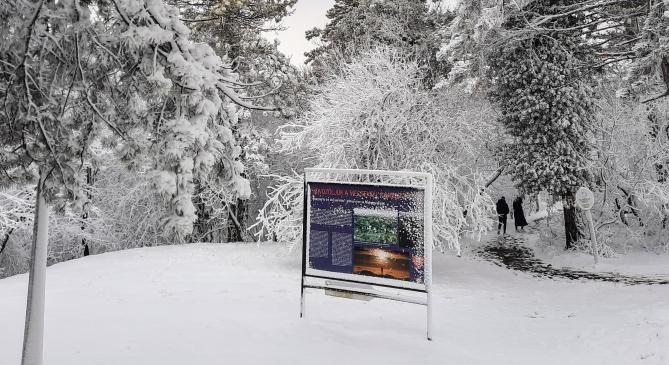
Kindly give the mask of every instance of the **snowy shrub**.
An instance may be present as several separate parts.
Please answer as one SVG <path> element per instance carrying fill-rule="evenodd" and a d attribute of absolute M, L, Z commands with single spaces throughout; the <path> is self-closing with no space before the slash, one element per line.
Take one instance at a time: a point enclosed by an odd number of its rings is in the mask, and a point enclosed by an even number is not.
<path fill-rule="evenodd" d="M 664 252 L 669 240 L 669 105 L 662 103 L 654 105 L 640 105 L 636 102 L 619 98 L 614 94 L 622 82 L 615 79 L 601 89 L 602 97 L 597 100 L 598 117 L 593 141 L 596 150 L 593 167 L 597 201 L 593 209 L 593 216 L 598 233 L 608 229 L 615 231 L 615 241 L 612 246 L 619 250 L 627 251 L 635 247 L 655 252 Z"/>
<path fill-rule="evenodd" d="M 83 231 L 81 235 L 86 239 L 92 253 L 98 253 L 130 248 L 160 245 L 174 242 L 164 234 L 161 218 L 165 216 L 169 208 L 168 204 L 164 201 L 154 187 L 153 175 L 149 169 L 128 170 L 123 164 L 109 162 L 107 166 L 103 166 L 94 174 L 94 182 L 87 186 L 90 196 L 90 206 L 88 210 L 88 215 L 82 222 Z"/>
<path fill-rule="evenodd" d="M 609 258 L 616 257 L 616 251 L 609 245 L 610 239 L 609 232 L 604 233 L 606 236 L 598 236 L 597 245 L 597 252 L 600 257 Z M 570 250 L 578 252 L 583 252 L 592 255 L 593 253 L 592 244 L 590 239 L 582 238 L 573 243 L 575 244 L 570 248 Z"/>
<path fill-rule="evenodd" d="M 15 187 L 0 190 L 0 278 L 18 273 L 24 272 L 28 269 L 30 241 L 32 221 L 34 213 L 32 213 L 34 197 L 30 190 Z"/>
<path fill-rule="evenodd" d="M 312 159 L 314 167 L 422 171 L 434 174 L 434 231 L 436 248 L 459 250 L 459 237 L 465 233 L 478 236 L 492 225 L 490 218 L 492 201 L 483 188 L 486 178 L 482 168 L 487 162 L 482 158 L 486 153 L 485 142 L 493 126 L 489 106 L 484 102 L 468 96 L 454 89 L 441 90 L 437 94 L 421 88 L 421 71 L 416 63 L 389 49 L 378 48 L 364 54 L 353 62 L 344 66 L 341 74 L 334 75 L 325 83 L 317 87 L 307 110 L 299 120 L 282 128 L 279 142 L 283 151 L 303 160 Z M 267 203 L 259 214 L 259 224 L 263 225 L 263 234 L 280 235 L 282 239 L 294 240 L 301 235 L 295 220 L 302 215 L 301 199 L 302 187 L 299 176 L 278 179 Z"/>
<path fill-rule="evenodd" d="M 32 243 L 35 191 L 33 187 L 16 187 L 0 191 L 0 210 L 3 222 L 0 229 L 0 277 L 22 273 L 28 270 L 30 259 L 30 250 Z M 51 238 L 48 250 L 48 260 L 50 264 L 64 261 L 81 256 L 83 250 L 81 245 L 82 233 L 81 218 L 74 214 L 66 207 L 62 207 L 59 211 L 49 216 L 49 234 Z"/>
<path fill-rule="evenodd" d="M 52 207 L 49 217 L 49 230 L 48 263 L 52 264 L 82 257 L 87 245 L 90 254 L 94 254 L 131 248 L 173 243 L 163 232 L 161 220 L 168 208 L 167 204 L 155 190 L 152 175 L 149 170 L 130 170 L 120 162 L 112 160 L 105 161 L 104 166 L 94 169 L 92 184 L 82 184 L 82 188 L 88 198 L 85 202 L 77 201 L 71 204 Z M 0 233 L 0 268 L 5 276 L 21 273 L 28 269 L 32 236 L 34 194 L 34 187 L 30 187 L 7 189 L 0 192 L 0 219 L 3 223 Z"/>

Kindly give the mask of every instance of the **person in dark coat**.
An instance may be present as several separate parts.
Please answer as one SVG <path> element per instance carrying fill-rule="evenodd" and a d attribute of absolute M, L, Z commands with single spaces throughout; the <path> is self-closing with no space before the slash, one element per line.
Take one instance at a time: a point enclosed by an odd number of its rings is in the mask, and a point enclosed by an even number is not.
<path fill-rule="evenodd" d="M 524 226 L 528 225 L 524 213 L 522 205 L 523 200 L 519 195 L 513 202 L 513 214 L 515 229 L 517 232 L 519 227 L 524 231 Z"/>
<path fill-rule="evenodd" d="M 496 203 L 496 213 L 497 211 L 499 221 L 497 234 L 501 233 L 499 232 L 503 225 L 503 233 L 506 234 L 507 216 L 509 213 L 509 208 L 503 195 Z"/>

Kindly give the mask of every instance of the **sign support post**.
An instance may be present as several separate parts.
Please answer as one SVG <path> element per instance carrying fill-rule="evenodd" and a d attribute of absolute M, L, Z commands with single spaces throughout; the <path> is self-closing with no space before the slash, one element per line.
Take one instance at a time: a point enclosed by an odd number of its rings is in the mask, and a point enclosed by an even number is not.
<path fill-rule="evenodd" d="M 304 317 L 305 303 L 305 294 L 304 292 L 305 288 L 304 281 L 306 272 L 307 256 L 307 247 L 306 243 L 307 239 L 307 199 L 308 189 L 306 177 L 306 172 L 303 176 L 304 185 L 303 190 L 304 197 L 303 202 L 303 233 L 302 238 L 303 242 L 302 249 L 302 263 L 301 288 L 300 311 L 300 318 Z"/>
<path fill-rule="evenodd" d="M 593 252 L 594 260 L 595 264 L 597 264 L 599 260 L 598 259 L 598 250 L 597 243 L 596 234 L 592 217 L 591 211 L 589 210 L 585 210 L 585 213 L 589 224 L 591 237 L 591 248 Z"/>
<path fill-rule="evenodd" d="M 424 254 L 425 258 L 425 280 L 427 295 L 427 303 L 426 307 L 427 315 L 427 340 L 432 341 L 432 296 L 431 292 L 432 278 L 432 263 L 433 241 L 432 214 L 432 204 L 433 182 L 433 176 L 428 174 L 425 198 L 425 225 L 424 223 L 425 250 Z"/>
<path fill-rule="evenodd" d="M 596 233 L 593 221 L 591 211 L 590 211 L 594 204 L 594 196 L 593 192 L 589 189 L 585 187 L 578 188 L 576 195 L 576 203 L 580 209 L 584 211 L 589 227 L 591 238 L 591 251 L 592 249 L 595 264 L 599 263 L 598 262 L 598 248 L 597 244 Z"/>

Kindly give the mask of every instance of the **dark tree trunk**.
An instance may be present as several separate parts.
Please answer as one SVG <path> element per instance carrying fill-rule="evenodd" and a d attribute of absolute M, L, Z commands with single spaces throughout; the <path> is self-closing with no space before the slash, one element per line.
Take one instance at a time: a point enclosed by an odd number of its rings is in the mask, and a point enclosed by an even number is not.
<path fill-rule="evenodd" d="M 504 169 L 503 165 L 502 167 L 499 167 L 496 171 L 488 180 L 484 186 L 484 187 L 482 190 L 482 191 L 486 189 L 496 181 L 502 174 L 504 170 Z"/>
<path fill-rule="evenodd" d="M 637 219 L 639 223 L 640 226 L 643 227 L 644 223 L 642 219 L 639 214 L 639 210 L 635 202 L 634 195 L 633 193 L 630 193 L 626 190 L 621 187 L 618 187 L 624 194 L 626 198 L 627 204 L 627 205 L 630 209 L 630 210 Z M 624 222 L 627 226 L 628 224 L 627 222 L 625 218 Z M 623 214 L 627 212 L 626 209 Z"/>
<path fill-rule="evenodd" d="M 85 229 L 85 221 L 88 219 L 90 206 L 91 202 L 92 196 L 89 189 L 86 193 L 88 201 L 84 203 L 82 218 L 82 223 L 81 230 L 84 231 Z M 86 167 L 86 183 L 89 188 L 93 185 L 93 171 L 91 166 Z M 86 238 L 82 238 L 83 254 L 84 257 L 90 255 L 90 249 Z"/>
<path fill-rule="evenodd" d="M 5 237 L 0 245 L 0 256 L 5 249 L 7 245 L 11 235 L 13 231 L 13 228 L 6 233 Z"/>
<path fill-rule="evenodd" d="M 194 204 L 196 208 L 196 221 L 193 228 L 193 233 L 190 238 L 191 242 L 216 242 L 214 238 L 214 231 L 210 211 L 200 197 L 203 190 L 204 190 L 199 180 L 195 182 L 195 200 Z"/>
<path fill-rule="evenodd" d="M 631 210 L 632 214 L 637 218 L 640 227 L 644 227 L 645 226 L 641 216 L 640 215 L 640 211 L 637 207 L 636 203 L 635 202 L 634 195 L 630 195 L 628 200 Z"/>
<path fill-rule="evenodd" d="M 566 244 L 565 249 L 571 249 L 573 245 L 577 240 L 579 235 L 576 217 L 576 209 L 574 203 L 574 195 L 570 193 L 562 196 L 562 200 L 563 206 L 563 211 L 565 228 Z"/>
<path fill-rule="evenodd" d="M 616 207 L 617 210 L 622 223 L 626 225 L 627 226 L 629 226 L 629 223 L 628 223 L 626 218 L 624 208 L 623 210 L 619 202 L 618 198 L 615 198 L 614 200 Z"/>
<path fill-rule="evenodd" d="M 241 199 L 237 199 L 235 204 L 230 204 L 229 208 L 228 231 L 228 242 L 243 242 L 245 237 L 243 233 L 247 207 L 246 206 L 247 202 Z"/>

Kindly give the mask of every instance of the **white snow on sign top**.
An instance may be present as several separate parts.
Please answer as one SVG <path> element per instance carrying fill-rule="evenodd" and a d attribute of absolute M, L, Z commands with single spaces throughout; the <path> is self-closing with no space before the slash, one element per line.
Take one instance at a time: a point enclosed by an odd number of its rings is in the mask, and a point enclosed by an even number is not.
<path fill-rule="evenodd" d="M 307 294 L 306 318 L 299 319 L 300 252 L 289 253 L 277 245 L 220 245 L 172 246 L 131 250 L 83 258 L 49 267 L 47 281 L 45 364 L 87 365 L 100 364 L 116 365 L 251 364 L 530 364 L 555 365 L 574 364 L 669 364 L 669 286 L 627 286 L 603 283 L 544 280 L 503 269 L 483 261 L 436 255 L 434 263 L 434 342 L 425 341 L 425 307 L 381 300 L 363 302 L 330 297 L 314 291 Z M 0 280 L 0 364 L 20 364 L 27 275 Z"/>

